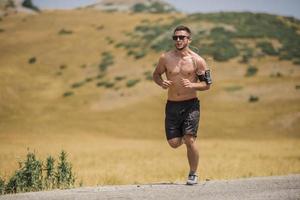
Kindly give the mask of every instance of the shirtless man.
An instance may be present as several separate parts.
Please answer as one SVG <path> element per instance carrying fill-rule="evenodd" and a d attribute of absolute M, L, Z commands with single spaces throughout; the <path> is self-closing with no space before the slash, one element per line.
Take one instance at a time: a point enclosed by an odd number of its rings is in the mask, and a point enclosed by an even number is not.
<path fill-rule="evenodd" d="M 153 75 L 153 81 L 164 89 L 168 89 L 168 100 L 166 104 L 165 115 L 165 126 L 166 136 L 169 144 L 173 149 L 185 144 L 187 149 L 187 156 L 190 168 L 187 183 L 189 185 L 197 184 L 197 170 L 199 158 L 198 150 L 195 143 L 196 139 L 200 115 L 200 106 L 196 91 L 208 90 L 212 82 L 210 76 L 210 72 L 204 59 L 188 48 L 191 41 L 191 32 L 189 28 L 185 26 L 179 26 L 174 30 L 173 37 L 176 49 L 162 54 Z M 162 74 L 166 73 L 166 80 L 162 79 Z"/>

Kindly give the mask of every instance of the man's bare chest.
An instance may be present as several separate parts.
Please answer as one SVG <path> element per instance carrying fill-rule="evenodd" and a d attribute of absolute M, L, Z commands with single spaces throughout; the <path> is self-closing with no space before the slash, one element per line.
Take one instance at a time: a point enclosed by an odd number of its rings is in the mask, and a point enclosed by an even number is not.
<path fill-rule="evenodd" d="M 171 60 L 166 63 L 167 74 L 170 76 L 181 75 L 185 76 L 189 76 L 195 73 L 195 67 L 193 63 L 192 59 L 187 59 L 183 60 L 175 60 L 173 61 Z"/>

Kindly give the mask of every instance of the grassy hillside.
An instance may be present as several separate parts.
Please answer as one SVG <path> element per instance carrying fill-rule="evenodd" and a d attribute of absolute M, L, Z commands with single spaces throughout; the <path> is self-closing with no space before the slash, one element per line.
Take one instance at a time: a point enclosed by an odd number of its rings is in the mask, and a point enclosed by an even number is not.
<path fill-rule="evenodd" d="M 192 48 L 204 57 L 211 66 L 214 82 L 211 91 L 199 92 L 202 107 L 199 137 L 199 146 L 203 151 L 201 170 L 204 178 L 214 179 L 278 174 L 299 173 L 300 165 L 299 156 L 300 112 L 299 20 L 264 14 L 238 13 L 198 14 L 188 16 L 181 14 L 160 14 L 104 12 L 83 9 L 70 11 L 48 11 L 37 15 L 17 14 L 0 18 L 0 140 L 0 176 L 7 177 L 17 166 L 15 161 L 26 153 L 26 148 L 35 149 L 41 155 L 54 154 L 63 149 L 70 153 L 79 178 L 87 185 L 161 181 L 161 178 L 174 181 L 185 177 L 187 168 L 184 149 L 178 150 L 178 155 L 168 147 L 165 141 L 163 122 L 166 93 L 151 81 L 151 75 L 160 53 L 172 47 L 171 35 L 173 27 L 182 23 L 191 26 L 194 32 Z M 168 172 L 173 162 L 178 164 L 173 173 Z M 139 170 L 143 166 L 149 172 L 147 177 Z M 224 169 L 224 158 L 228 158 L 228 163 Z M 241 171 L 240 163 L 247 162 Z M 128 174 L 124 177 L 119 177 L 118 173 Z M 265 169 L 265 165 L 275 167 L 271 169 Z"/>

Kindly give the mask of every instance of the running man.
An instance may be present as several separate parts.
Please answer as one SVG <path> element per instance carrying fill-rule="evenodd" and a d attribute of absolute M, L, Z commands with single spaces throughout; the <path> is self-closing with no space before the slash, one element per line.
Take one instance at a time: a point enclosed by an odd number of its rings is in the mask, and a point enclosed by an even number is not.
<path fill-rule="evenodd" d="M 197 97 L 196 91 L 208 90 L 212 82 L 210 75 L 210 71 L 204 59 L 190 49 L 189 45 L 191 42 L 191 32 L 189 28 L 185 26 L 177 26 L 174 31 L 172 38 L 175 44 L 175 49 L 162 54 L 159 59 L 159 61 L 153 74 L 153 81 L 164 89 L 168 89 L 168 98 L 165 110 L 165 127 L 166 137 L 170 146 L 173 148 L 177 148 L 183 144 L 185 144 L 187 149 L 187 156 L 190 169 L 187 182 L 188 185 L 192 185 L 197 184 L 198 179 L 197 172 L 199 157 L 196 141 L 198 127 L 200 115 L 200 103 Z M 163 79 L 161 75 L 165 73 L 167 80 Z"/>

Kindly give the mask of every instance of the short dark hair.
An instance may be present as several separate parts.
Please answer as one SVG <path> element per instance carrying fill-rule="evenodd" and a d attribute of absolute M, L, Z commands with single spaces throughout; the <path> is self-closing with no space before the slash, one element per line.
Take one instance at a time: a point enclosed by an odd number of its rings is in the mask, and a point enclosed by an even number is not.
<path fill-rule="evenodd" d="M 178 31 L 182 31 L 182 30 L 187 32 L 188 34 L 189 32 L 189 37 L 191 37 L 191 31 L 187 26 L 181 25 L 179 26 L 177 26 L 174 31 L 173 34 L 176 34 L 174 33 Z"/>

